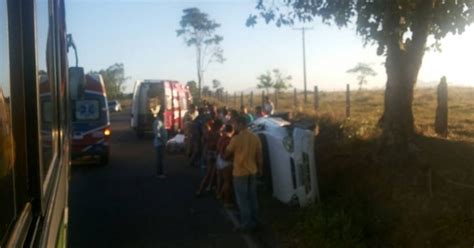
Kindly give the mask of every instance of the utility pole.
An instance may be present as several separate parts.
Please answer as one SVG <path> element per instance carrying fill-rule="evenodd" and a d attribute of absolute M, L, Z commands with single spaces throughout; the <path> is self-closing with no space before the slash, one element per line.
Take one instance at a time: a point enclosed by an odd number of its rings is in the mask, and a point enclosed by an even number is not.
<path fill-rule="evenodd" d="M 294 28 L 294 30 L 301 30 L 302 32 L 302 37 L 303 55 L 303 65 L 304 83 L 304 102 L 306 105 L 307 101 L 307 85 L 306 68 L 305 43 L 305 31 L 307 30 L 311 30 L 314 28 L 309 28 L 304 27 L 300 28 Z"/>

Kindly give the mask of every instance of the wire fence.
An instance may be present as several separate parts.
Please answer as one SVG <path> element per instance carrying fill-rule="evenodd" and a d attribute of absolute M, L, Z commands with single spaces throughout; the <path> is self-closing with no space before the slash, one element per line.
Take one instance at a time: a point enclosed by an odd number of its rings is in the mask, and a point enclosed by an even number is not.
<path fill-rule="evenodd" d="M 290 112 L 298 116 L 315 117 L 324 115 L 340 121 L 349 120 L 356 123 L 362 128 L 371 129 L 376 126 L 383 113 L 384 95 L 384 90 L 352 90 L 348 84 L 345 91 L 322 91 L 316 86 L 308 92 L 307 103 L 304 102 L 304 93 L 295 89 L 282 92 L 259 90 L 244 92 L 224 92 L 220 95 L 204 95 L 205 99 L 218 105 L 236 109 L 245 106 L 252 112 L 258 106 L 263 106 L 264 97 L 268 96 L 274 103 L 276 112 Z M 448 119 L 449 137 L 474 142 L 474 87 L 458 87 L 450 86 L 448 90 L 448 107 L 449 115 Z M 435 88 L 416 88 L 414 94 L 413 111 L 417 130 L 426 135 L 435 135 L 434 126 L 437 102 L 437 93 Z"/>

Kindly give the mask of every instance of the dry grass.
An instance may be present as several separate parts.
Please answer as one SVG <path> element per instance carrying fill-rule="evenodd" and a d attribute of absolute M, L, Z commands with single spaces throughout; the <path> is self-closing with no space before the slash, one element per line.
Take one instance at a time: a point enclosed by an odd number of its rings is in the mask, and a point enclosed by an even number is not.
<path fill-rule="evenodd" d="M 351 97 L 351 118 L 345 118 L 345 94 L 341 92 L 324 92 L 320 94 L 320 108 L 316 112 L 312 107 L 312 102 L 303 107 L 300 103 L 294 108 L 292 93 L 285 95 L 278 100 L 278 109 L 282 111 L 291 111 L 295 113 L 296 118 L 312 118 L 319 123 L 319 134 L 317 140 L 317 153 L 320 185 L 323 202 L 307 209 L 292 209 L 278 204 L 273 201 L 263 201 L 265 214 L 284 247 L 471 247 L 474 242 L 474 88 L 451 87 L 449 91 L 449 135 L 447 139 L 438 138 L 434 131 L 434 124 L 436 104 L 436 89 L 416 89 L 413 108 L 417 130 L 421 135 L 415 139 L 414 143 L 418 156 L 405 159 L 394 157 L 389 161 L 379 155 L 376 137 L 379 131 L 375 125 L 383 110 L 383 91 L 354 92 Z"/>
<path fill-rule="evenodd" d="M 356 137 L 365 139 L 373 137 L 374 132 L 376 132 L 376 125 L 383 111 L 383 90 L 374 90 L 372 91 L 352 91 L 351 96 L 351 118 L 346 119 L 345 92 L 320 92 L 319 97 L 319 108 L 316 112 L 313 107 L 313 92 L 308 92 L 308 102 L 305 106 L 302 100 L 304 95 L 300 92 L 297 97 L 297 102 L 295 106 L 294 101 L 294 97 L 293 93 L 280 93 L 277 103 L 277 110 L 284 112 L 289 111 L 302 118 L 312 118 L 316 119 L 322 116 L 327 116 L 339 122 L 343 122 L 347 126 L 357 127 L 359 131 Z M 460 87 L 450 87 L 448 93 L 449 103 L 449 140 L 453 140 L 474 142 L 474 88 Z M 415 89 L 413 108 L 415 118 L 415 122 L 418 132 L 426 136 L 436 136 L 434 130 L 434 124 L 436 105 L 436 90 L 432 88 Z M 231 107 L 236 108 L 240 107 L 241 103 L 239 94 L 230 96 L 226 104 Z M 254 106 L 261 104 L 261 93 L 255 93 L 253 97 Z M 246 94 L 243 99 L 245 105 L 250 106 L 250 95 Z M 270 95 L 274 100 L 274 94 Z M 223 101 L 218 104 L 225 104 Z"/>

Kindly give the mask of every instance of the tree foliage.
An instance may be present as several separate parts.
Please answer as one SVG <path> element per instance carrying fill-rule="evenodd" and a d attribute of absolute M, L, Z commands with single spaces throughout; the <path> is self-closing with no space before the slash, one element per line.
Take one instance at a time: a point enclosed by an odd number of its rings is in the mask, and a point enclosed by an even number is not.
<path fill-rule="evenodd" d="M 221 82 L 219 80 L 215 79 L 212 80 L 213 89 L 215 89 L 215 90 L 221 87 Z"/>
<path fill-rule="evenodd" d="M 198 82 L 198 97 L 200 97 L 201 86 L 204 79 L 204 74 L 209 64 L 217 62 L 222 64 L 225 60 L 223 56 L 223 49 L 218 45 L 222 42 L 223 37 L 215 33 L 220 26 L 221 25 L 209 18 L 208 14 L 202 12 L 197 8 L 188 8 L 183 10 L 183 15 L 180 22 L 180 29 L 176 30 L 177 36 L 182 37 L 187 46 L 192 46 L 196 48 L 196 58 Z"/>
<path fill-rule="evenodd" d="M 474 1 L 470 0 L 395 0 L 391 1 L 383 0 L 339 0 L 335 1 L 325 0 L 282 0 L 279 5 L 273 1 L 259 0 L 255 8 L 259 11 L 259 16 L 263 18 L 266 23 L 275 22 L 277 26 L 294 24 L 295 21 L 306 22 L 312 21 L 317 17 L 321 17 L 323 22 L 327 24 L 333 23 L 340 27 L 344 27 L 355 20 L 356 31 L 363 39 L 365 44 L 374 43 L 378 45 L 377 54 L 382 55 L 394 39 L 401 42 L 401 48 L 406 50 L 416 48 L 417 42 L 426 35 L 432 35 L 436 44 L 449 33 L 460 34 L 464 32 L 466 27 L 474 21 Z M 247 26 L 254 26 L 257 22 L 258 16 L 252 13 L 247 20 Z"/>
<path fill-rule="evenodd" d="M 272 71 L 268 71 L 264 74 L 262 74 L 258 77 L 257 78 L 258 81 L 257 88 L 266 90 L 267 94 L 269 93 L 269 89 L 272 88 L 277 92 L 283 90 L 287 89 L 291 86 L 290 82 L 292 78 L 291 76 L 286 76 L 278 69 L 273 69 Z"/>
<path fill-rule="evenodd" d="M 217 79 L 213 79 L 212 82 L 212 88 L 213 88 L 215 92 L 215 96 L 218 98 L 222 99 L 224 94 L 224 87 L 222 87 L 222 83 L 218 80 Z"/>
<path fill-rule="evenodd" d="M 364 45 L 371 44 L 377 45 L 377 54 L 386 56 L 385 64 L 387 77 L 384 106 L 384 112 L 380 120 L 380 124 L 383 130 L 383 144 L 402 144 L 403 149 L 408 148 L 408 141 L 415 133 L 413 112 L 412 108 L 414 87 L 421 67 L 425 51 L 430 47 L 439 48 L 441 40 L 448 34 L 461 34 L 474 20 L 474 0 L 283 0 L 279 1 L 267 0 L 258 0 L 256 7 L 259 15 L 251 14 L 247 20 L 247 26 L 252 26 L 256 24 L 259 17 L 264 19 L 266 23 L 274 22 L 277 26 L 293 24 L 297 21 L 302 22 L 310 22 L 319 16 L 325 24 L 335 24 L 340 28 L 354 22 L 357 34 L 362 37 Z M 432 38 L 433 44 L 428 44 L 428 38 Z"/>
<path fill-rule="evenodd" d="M 278 92 L 282 90 L 285 90 L 291 87 L 292 86 L 290 82 L 292 78 L 292 77 L 288 75 L 288 76 L 283 75 L 281 71 L 278 69 L 274 69 L 273 72 L 273 88 Z"/>
<path fill-rule="evenodd" d="M 268 72 L 267 70 L 266 74 L 263 74 L 258 77 L 257 78 L 258 82 L 257 87 L 259 89 L 265 89 L 265 90 L 268 95 L 270 87 L 271 88 L 273 88 L 273 83 L 272 76 L 269 70 Z"/>
<path fill-rule="evenodd" d="M 209 86 L 208 87 L 207 85 L 203 87 L 202 90 L 202 95 L 207 97 L 211 97 L 212 96 L 212 92 Z"/>
<path fill-rule="evenodd" d="M 104 81 L 105 86 L 108 98 L 112 99 L 117 98 L 123 98 L 124 85 L 128 77 L 125 76 L 124 63 L 115 63 L 106 69 L 102 69 L 98 71 L 92 71 L 89 73 L 97 73 L 101 75 Z"/>
<path fill-rule="evenodd" d="M 358 63 L 356 66 L 346 71 L 348 73 L 354 74 L 358 74 L 357 77 L 358 82 L 359 86 L 359 90 L 361 90 L 364 84 L 368 84 L 366 83 L 368 82 L 366 78 L 369 76 L 376 76 L 377 74 L 372 68 L 369 64 L 363 63 Z"/>

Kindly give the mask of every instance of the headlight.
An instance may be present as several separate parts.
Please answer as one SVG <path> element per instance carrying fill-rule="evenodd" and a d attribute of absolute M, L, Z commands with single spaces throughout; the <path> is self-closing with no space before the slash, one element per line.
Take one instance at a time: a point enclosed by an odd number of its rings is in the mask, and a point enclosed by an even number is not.
<path fill-rule="evenodd" d="M 293 140 L 291 136 L 286 136 L 283 140 L 283 145 L 286 150 L 290 153 L 294 152 L 293 151 Z"/>

